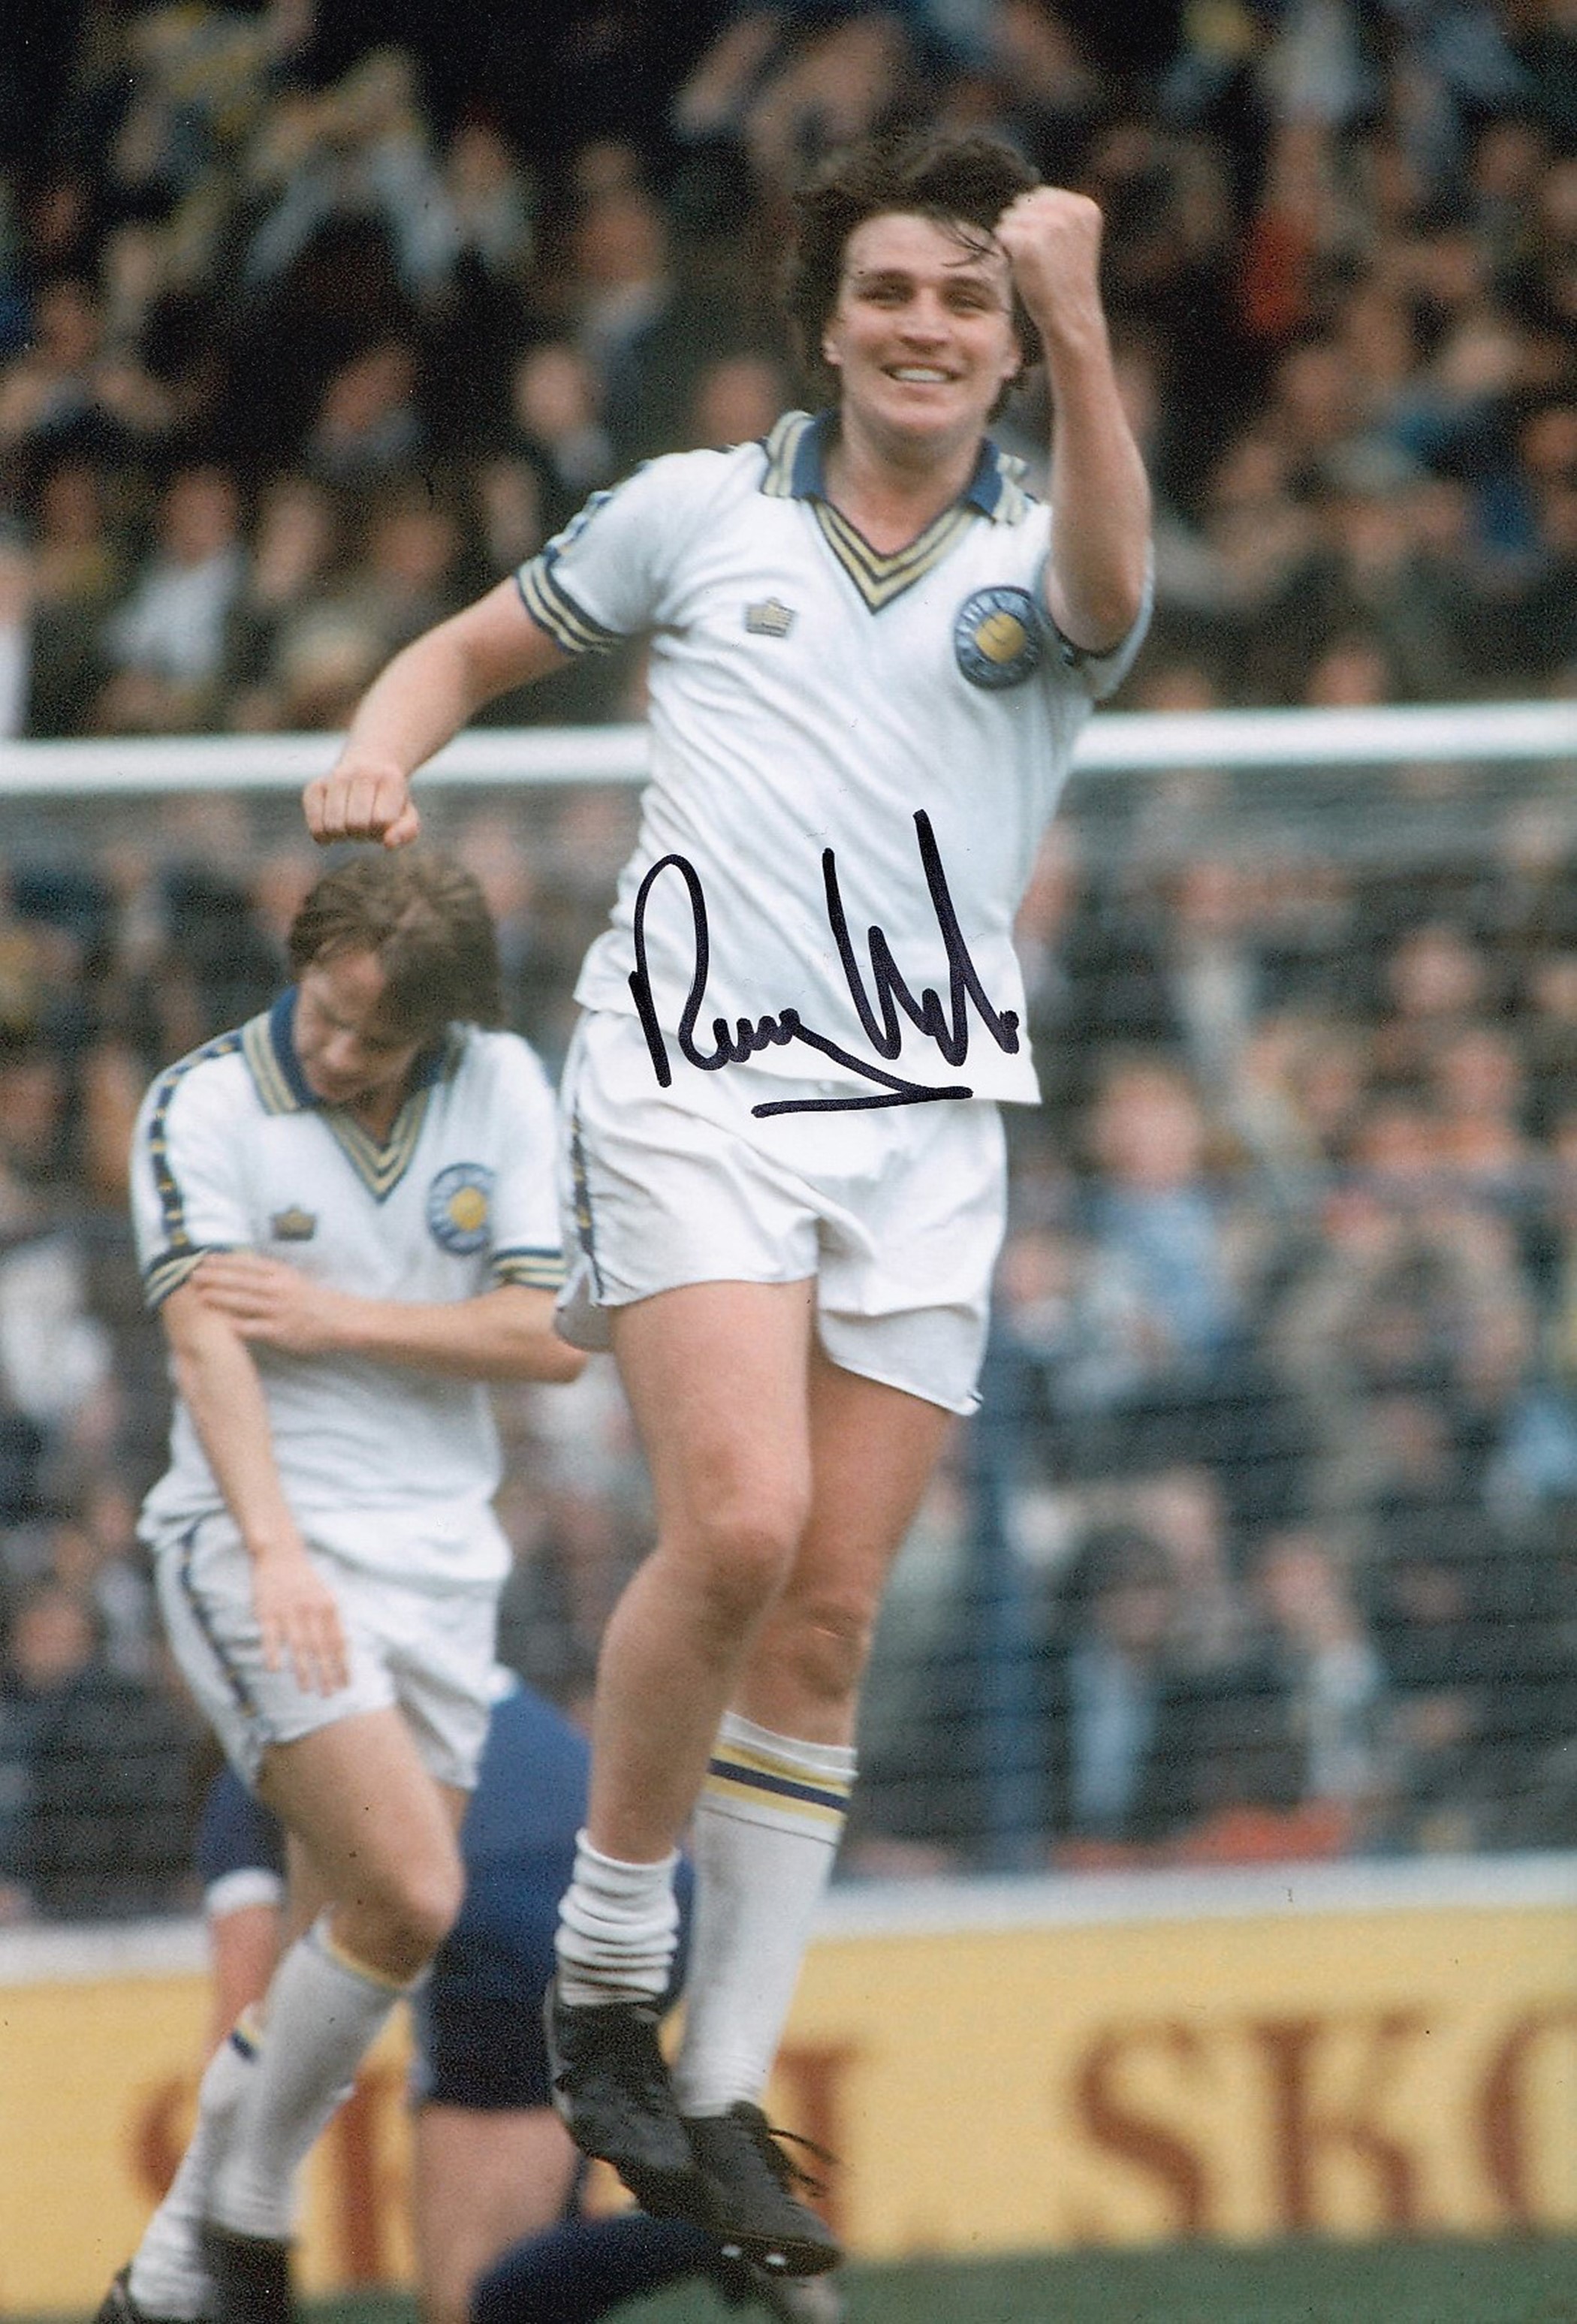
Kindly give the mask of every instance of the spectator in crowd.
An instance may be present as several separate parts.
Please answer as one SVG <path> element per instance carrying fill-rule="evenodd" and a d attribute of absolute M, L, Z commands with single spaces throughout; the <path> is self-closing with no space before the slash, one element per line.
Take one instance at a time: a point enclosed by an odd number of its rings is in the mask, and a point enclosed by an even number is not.
<path fill-rule="evenodd" d="M 43 466 L 32 490 L 21 497 L 18 537 L 26 552 L 25 587 L 16 609 L 21 621 L 14 733 L 42 737 L 62 736 L 83 730 L 109 671 L 104 626 L 127 585 L 127 558 L 113 514 L 106 472 L 86 459 L 68 456 Z"/>
<path fill-rule="evenodd" d="M 1201 853 L 1178 866 L 1164 899 L 1154 939 L 1158 972 L 1177 1031 L 1183 1057 L 1201 1087 L 1221 1101 L 1234 1088 L 1250 1028 L 1265 1002 L 1266 984 L 1255 939 L 1253 873 L 1249 866 L 1224 855 Z"/>
<path fill-rule="evenodd" d="M 763 438 L 791 400 L 785 369 L 770 352 L 746 352 L 716 355 L 701 368 L 694 381 L 688 414 L 683 432 L 687 445 L 720 447 Z"/>
<path fill-rule="evenodd" d="M 523 840 L 517 816 L 502 809 L 483 807 L 470 813 L 455 835 L 454 853 L 480 881 L 497 926 L 507 1021 L 541 1045 L 556 1067 L 563 1063 L 563 1027 L 556 1017 L 576 956 L 574 945 L 566 949 L 557 945 L 543 899 L 544 873 L 539 857 Z"/>
<path fill-rule="evenodd" d="M 263 134 L 252 155 L 259 205 L 243 259 L 244 279 L 254 289 L 279 281 L 335 221 L 373 219 L 386 235 L 401 288 L 414 305 L 437 298 L 456 257 L 456 221 L 420 99 L 416 60 L 406 49 L 388 46 L 371 50 L 331 88 L 315 96 L 300 91 L 261 124 Z"/>
<path fill-rule="evenodd" d="M 1250 1582 L 1266 1636 L 1273 1682 L 1282 1692 L 1298 1760 L 1297 1807 L 1330 1812 L 1320 1843 L 1333 1853 L 1351 1849 L 1379 1826 L 1387 1801 L 1389 1774 L 1385 1754 L 1386 1673 L 1332 1540 L 1316 1528 L 1302 1526 L 1273 1534 L 1257 1545 Z"/>
<path fill-rule="evenodd" d="M 653 358 L 652 346 L 676 297 L 669 224 L 659 200 L 633 171 L 586 189 L 569 228 L 564 307 L 572 340 L 600 387 L 596 401 L 608 435 L 615 472 L 622 473 L 635 459 L 658 447 L 650 434 L 653 401 L 670 392 L 669 383 Z"/>
<path fill-rule="evenodd" d="M 223 678 L 230 723 L 242 729 L 274 730 L 294 723 L 286 713 L 284 672 L 300 629 L 309 623 L 335 586 L 344 549 L 342 512 L 334 493 L 318 480 L 297 471 L 283 471 L 269 479 L 259 494 L 250 524 L 245 571 L 227 609 L 225 630 Z"/>
<path fill-rule="evenodd" d="M 158 451 L 171 424 L 171 409 L 161 387 L 140 361 L 106 347 L 102 309 L 92 283 L 79 274 L 64 274 L 40 286 L 33 299 L 29 346 L 0 372 L 0 475 L 25 492 L 41 465 L 68 456 L 121 465 L 144 460 Z"/>
<path fill-rule="evenodd" d="M 129 595 L 106 621 L 102 639 L 113 672 L 99 696 L 93 715 L 102 732 L 189 731 L 212 715 L 219 696 L 226 622 L 242 586 L 245 562 L 239 491 L 233 477 L 221 467 L 207 464 L 179 470 L 159 498 L 154 551 L 135 575 Z"/>
<path fill-rule="evenodd" d="M 1166 1549 L 1177 1589 L 1170 1646 L 1180 1666 L 1204 1681 L 1231 1667 L 1243 1655 L 1249 1639 L 1249 1614 L 1235 1575 L 1238 1564 L 1231 1499 L 1216 1471 L 1197 1459 L 1185 1458 L 1119 1483 L 1118 1510 Z"/>
<path fill-rule="evenodd" d="M 1553 950 L 1529 963 L 1520 996 L 1523 1006 L 1518 1019 L 1523 1053 L 1527 1061 L 1529 1085 L 1528 1121 L 1531 1133 L 1540 1147 L 1554 1139 L 1564 1108 L 1577 1084 L 1577 946 Z"/>
<path fill-rule="evenodd" d="M 1577 1506 L 1570 1494 L 1552 1493 L 1515 1531 L 1495 1542 L 1501 1561 L 1494 1580 L 1502 1675 L 1494 1728 L 1495 1750 L 1472 1796 L 1483 1810 L 1469 1818 L 1469 1838 L 1489 1847 L 1570 1849 L 1577 1840 Z M 1409 1622 L 1398 1641 L 1407 1651 Z M 1473 1642 L 1476 1655 L 1483 1654 L 1481 1638 Z"/>
<path fill-rule="evenodd" d="M 1504 1024 L 1468 1024 L 1443 1040 L 1432 1063 L 1427 1086 L 1434 1116 L 1434 1142 L 1443 1173 L 1508 1214 L 1519 1214 L 1528 1194 L 1534 1155 L 1525 1127 L 1526 1074 L 1517 1039 Z"/>
<path fill-rule="evenodd" d="M 60 1204 L 55 1188 L 72 1182 L 70 1085 L 63 1057 L 42 1030 L 0 1037 L 0 1408 L 25 1417 L 27 1436 L 36 1431 L 40 1451 L 65 1443 L 74 1425 L 85 1420 L 108 1383 L 106 1335 L 88 1308 L 80 1213 Z"/>
<path fill-rule="evenodd" d="M 993 1296 L 999 1392 L 1019 1426 L 1022 1453 L 1019 1465 L 1027 1483 L 1076 1470 L 1092 1421 L 1099 1425 L 1132 1382 L 1125 1305 L 1097 1268 L 1090 1240 L 1058 1213 L 1054 1195 L 1052 1215 L 1025 1217 L 1010 1230 L 999 1262 Z"/>
<path fill-rule="evenodd" d="M 1411 1851 L 1465 1849 L 1489 1838 L 1492 1803 L 1508 1770 L 1498 1764 L 1497 1720 L 1505 1644 L 1495 1634 L 1493 1597 L 1486 1583 L 1494 1553 L 1486 1526 L 1475 1545 L 1452 1533 L 1448 1521 L 1432 1537 L 1417 1525 L 1400 1525 L 1377 1550 L 1370 1573 L 1370 1616 L 1390 1701 L 1390 1749 L 1394 1763 L 1394 1793 L 1382 1830 L 1388 1845 Z"/>
<path fill-rule="evenodd" d="M 403 480 L 383 484 L 367 496 L 361 547 L 337 597 L 340 608 L 374 639 L 379 661 L 460 605 L 470 576 L 465 563 L 466 538 L 460 511 L 430 475 L 424 484 Z"/>
<path fill-rule="evenodd" d="M 542 490 L 541 514 L 544 531 L 558 531 L 593 491 L 611 482 L 617 471 L 614 447 L 602 419 L 604 394 L 599 369 L 573 341 L 549 338 L 521 354 L 512 374 L 511 404 L 517 452 L 538 470 Z"/>
<path fill-rule="evenodd" d="M 1218 1354 L 1231 1335 L 1235 1303 L 1222 1221 L 1204 1175 L 1207 1128 L 1204 1111 L 1185 1072 L 1162 1059 L 1133 1057 L 1111 1062 L 1103 1074 L 1088 1130 L 1094 1176 L 1092 1223 L 1100 1256 L 1130 1284 L 1140 1315 L 1135 1339 L 1161 1362 Z"/>
<path fill-rule="evenodd" d="M 428 447 L 426 424 L 418 402 L 419 363 L 415 344 L 401 337 L 387 337 L 352 355 L 334 371 L 326 383 L 302 444 L 301 461 L 306 473 L 333 489 L 361 493 L 404 480 L 421 468 Z"/>
<path fill-rule="evenodd" d="M 530 459 L 506 447 L 482 456 L 469 473 L 472 546 L 481 567 L 489 571 L 514 568 L 540 551 L 548 539 L 544 483 L 540 470 Z"/>
<path fill-rule="evenodd" d="M 1048 1793 L 1046 1820 L 1056 1862 L 1073 1865 L 1121 1859 L 1125 1846 L 1168 1840 L 1191 1820 L 1197 1805 L 1187 1675 L 1172 1652 L 1180 1588 L 1169 1557 L 1161 1544 L 1136 1526 L 1113 1524 L 1095 1528 L 1078 1545 L 1055 1595 L 1045 1675 Z"/>
<path fill-rule="evenodd" d="M 62 1493 L 59 1503 L 6 1536 L 0 1568 L 0 1608 L 45 1580 L 56 1581 L 71 1591 L 91 1615 L 105 1666 L 116 1675 L 145 1680 L 160 1676 L 162 1663 L 156 1612 L 146 1562 L 134 1537 L 134 1507 L 110 1474 L 88 1470 L 75 1492 Z"/>
<path fill-rule="evenodd" d="M 1443 1044 L 1489 1014 L 1494 999 L 1492 963 L 1464 928 L 1446 921 L 1430 918 L 1395 935 L 1380 959 L 1379 1019 L 1371 1034 L 1377 1074 L 1397 1091 L 1417 1090 L 1426 1084 L 1434 1059 Z"/>
<path fill-rule="evenodd" d="M 47 1575 L 25 1591 L 11 1618 L 0 1677 L 0 1790 L 8 1799 L 13 1863 L 0 1868 L 0 1884 L 19 1894 L 28 1910 L 48 1919 L 114 1918 L 178 1910 L 189 1902 L 188 1840 L 196 1745 L 168 1692 L 108 1665 L 92 1608 L 68 1582 Z"/>
<path fill-rule="evenodd" d="M 103 615 L 123 592 L 126 580 L 124 548 L 114 511 L 119 495 L 114 472 L 83 458 L 67 456 L 46 467 L 30 501 L 41 602 L 77 611 L 87 622 Z"/>
<path fill-rule="evenodd" d="M 1320 1206 L 1320 1240 L 1286 1286 L 1268 1326 L 1284 1377 L 1302 1406 L 1311 1435 L 1308 1482 L 1320 1509 L 1333 1520 L 1355 1521 L 1370 1508 L 1394 1453 L 1391 1395 L 1416 1391 L 1444 1400 L 1451 1433 L 1473 1450 L 1480 1486 L 1486 1450 L 1508 1442 L 1532 1343 L 1533 1308 L 1514 1240 L 1503 1222 L 1458 1199 L 1427 1197 L 1435 1167 L 1429 1142 L 1415 1140 L 1415 1118 L 1395 1109 L 1376 1120 L 1367 1140 L 1368 1176 L 1333 1188 Z M 1409 1141 L 1400 1153 L 1383 1148 L 1388 1124 Z"/>
<path fill-rule="evenodd" d="M 1117 1056 L 1105 1061 L 1087 1125 L 1092 1173 L 1085 1204 L 1095 1305 L 1116 1318 L 1126 1360 L 1114 1384 L 1111 1410 L 1122 1431 L 1150 1432 L 1157 1443 L 1220 1439 L 1211 1414 L 1226 1394 L 1226 1377 L 1241 1352 L 1250 1259 L 1247 1217 L 1210 1170 L 1208 1120 L 1186 1073 L 1164 1056 Z"/>
<path fill-rule="evenodd" d="M 892 123 L 910 88 L 918 60 L 899 9 L 837 8 L 802 12 L 755 6 L 740 11 L 702 58 L 676 100 L 676 121 L 687 138 L 726 143 L 742 157 L 756 195 L 783 198 L 809 162 Z"/>

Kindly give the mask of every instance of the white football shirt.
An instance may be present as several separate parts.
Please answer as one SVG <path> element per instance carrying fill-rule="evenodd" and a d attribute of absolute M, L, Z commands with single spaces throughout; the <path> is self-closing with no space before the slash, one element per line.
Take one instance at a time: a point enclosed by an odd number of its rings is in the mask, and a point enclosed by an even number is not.
<path fill-rule="evenodd" d="M 346 1110 L 319 1104 L 304 1081 L 292 1047 L 293 991 L 264 1014 L 200 1048 L 161 1074 L 144 1096 L 135 1129 L 132 1176 L 133 1218 L 146 1296 L 155 1309 L 211 1250 L 245 1249 L 288 1262 L 327 1284 L 376 1299 L 447 1303 L 511 1282 L 556 1290 L 564 1277 L 554 1176 L 554 1095 L 534 1052 L 515 1034 L 455 1026 L 420 1063 L 412 1089 L 386 1141 L 374 1140 Z M 479 1522 L 500 1481 L 500 1450 L 486 1385 L 348 1356 L 301 1359 L 254 1345 L 285 1496 L 305 1533 L 355 1563 L 418 1585 L 495 1583 L 508 1568 L 509 1548 L 498 1526 Z M 144 1503 L 143 1531 L 152 1540 L 224 1505 L 187 1409 L 177 1398 L 169 1468 Z"/>
<path fill-rule="evenodd" d="M 687 1010 L 692 1051 L 714 1057 L 737 1051 L 777 1074 L 819 1075 L 868 1101 L 890 1083 L 1032 1102 L 1038 1092 L 1023 1028 L 1024 994 L 1011 938 L 1014 918 L 1085 715 L 1130 667 L 1145 623 L 1106 656 L 1082 656 L 1057 635 L 1043 609 L 1051 512 L 1021 488 L 1020 465 L 985 444 L 970 490 L 901 552 L 876 554 L 824 496 L 825 419 L 789 413 L 762 444 L 659 457 L 598 497 L 517 576 L 525 606 L 567 650 L 587 651 L 650 631 L 650 772 L 637 847 L 622 877 L 611 927 L 588 952 L 576 991 L 584 1006 L 640 1014 L 678 1081 L 695 1071 L 678 1038 Z"/>

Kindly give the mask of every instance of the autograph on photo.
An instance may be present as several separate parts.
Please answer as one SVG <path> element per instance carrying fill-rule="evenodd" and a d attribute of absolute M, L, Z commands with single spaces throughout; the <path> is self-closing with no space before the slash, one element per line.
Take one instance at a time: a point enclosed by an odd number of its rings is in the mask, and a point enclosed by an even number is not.
<path fill-rule="evenodd" d="M 704 1050 L 695 1039 L 711 965 L 708 915 L 702 881 L 689 859 L 672 852 L 651 864 L 640 885 L 633 910 L 634 969 L 629 980 L 659 1086 L 670 1087 L 674 1073 L 652 992 L 644 931 L 650 892 L 664 873 L 678 872 L 688 893 L 693 920 L 694 971 L 673 1037 L 684 1059 L 705 1072 L 739 1065 L 768 1047 L 801 1042 L 874 1085 L 869 1095 L 778 1100 L 752 1107 L 752 1115 L 858 1110 L 971 1098 L 973 1091 L 965 1085 L 932 1086 L 908 1080 L 853 1055 L 805 1022 L 791 1005 L 756 1019 L 712 1019 L 713 1049 Z M 868 930 L 869 985 L 848 927 L 833 848 L 821 857 L 828 921 L 853 1003 L 873 1049 L 890 1062 L 902 1054 L 905 1018 L 954 1069 L 966 1063 L 970 1041 L 969 1009 L 972 1002 L 985 1030 L 1007 1055 L 1019 1047 L 1019 1015 L 995 1008 L 982 983 L 958 923 L 930 818 L 922 809 L 914 815 L 922 866 L 950 968 L 946 1002 L 932 987 L 914 995 L 880 925 Z"/>

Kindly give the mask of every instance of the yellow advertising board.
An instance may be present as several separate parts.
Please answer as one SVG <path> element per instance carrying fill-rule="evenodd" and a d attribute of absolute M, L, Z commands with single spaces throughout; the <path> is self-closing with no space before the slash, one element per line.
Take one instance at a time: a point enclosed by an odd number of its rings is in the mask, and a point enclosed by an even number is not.
<path fill-rule="evenodd" d="M 1125 2244 L 1195 2236 L 1248 2242 L 1298 2235 L 1475 2234 L 1577 2227 L 1577 1886 L 1569 1871 L 1547 1884 L 1508 1873 L 1450 1904 L 1407 1893 L 1431 1883 L 1346 1881 L 1312 1884 L 1306 1873 L 1229 1883 L 1206 1911 L 1173 1918 L 1154 1893 L 1137 1909 L 1036 1918 L 1012 1901 L 928 1927 L 921 1914 L 824 1938 L 807 1964 L 783 2068 L 780 2113 L 843 2158 L 833 2180 L 837 2224 L 865 2257 Z"/>
<path fill-rule="evenodd" d="M 16 1945 L 0 1943 L 0 2316 L 92 2311 L 114 2272 L 130 2254 L 180 2155 L 189 2126 L 209 2008 L 198 1932 L 180 1929 L 98 1943 L 79 1938 L 60 1947 L 61 1969 L 51 1975 L 47 1944 L 33 1938 L 27 1977 L 6 1976 Z M 300 2282 L 309 2292 L 409 2278 L 403 2089 L 404 2026 L 393 2026 L 369 2059 L 355 2098 L 334 2123 L 310 2172 Z"/>
<path fill-rule="evenodd" d="M 1475 2234 L 1577 2228 L 1577 1863 L 1546 1859 L 1517 1865 L 1312 1872 L 847 1891 L 835 1897 L 807 1966 L 771 2101 L 777 2115 L 835 2153 L 828 2204 L 853 2254 L 870 2259 L 1209 2237 L 1247 2242 L 1290 2235 Z M 89 2310 L 132 2246 L 185 2135 L 208 2008 L 198 1931 L 0 1945 L 0 2316 Z M 402 2028 L 392 2029 L 314 2163 L 300 2275 L 305 2291 L 409 2281 Z"/>

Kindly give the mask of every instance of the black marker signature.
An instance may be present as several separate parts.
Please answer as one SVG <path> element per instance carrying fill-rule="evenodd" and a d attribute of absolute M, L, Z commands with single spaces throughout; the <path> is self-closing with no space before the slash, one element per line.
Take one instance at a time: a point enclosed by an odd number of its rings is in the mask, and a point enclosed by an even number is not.
<path fill-rule="evenodd" d="M 679 873 L 690 899 L 695 969 L 674 1036 L 683 1057 L 704 1072 L 739 1065 L 766 1048 L 800 1041 L 875 1086 L 872 1093 L 853 1097 L 775 1101 L 752 1107 L 754 1117 L 804 1111 L 858 1110 L 971 1098 L 969 1086 L 928 1086 L 901 1077 L 852 1054 L 806 1024 L 791 1005 L 755 1019 L 713 1019 L 714 1048 L 703 1051 L 695 1038 L 711 964 L 706 901 L 699 875 L 687 858 L 674 852 L 650 866 L 636 894 L 632 923 L 635 965 L 629 981 L 659 1086 L 670 1087 L 674 1074 L 653 1000 L 645 936 L 647 905 L 655 882 L 669 870 Z M 881 1057 L 895 1061 L 902 1052 L 903 1018 L 936 1046 L 948 1065 L 960 1067 L 968 1056 L 972 1001 L 987 1032 L 1006 1054 L 1017 1054 L 1019 1046 L 1018 1013 L 996 1009 L 986 993 L 960 929 L 930 819 L 923 810 L 915 815 L 920 857 L 950 969 L 946 1003 L 933 987 L 913 995 L 880 925 L 869 929 L 870 988 L 856 956 L 838 881 L 835 850 L 825 850 L 822 862 L 828 921 L 853 1005 L 872 1045 Z"/>

